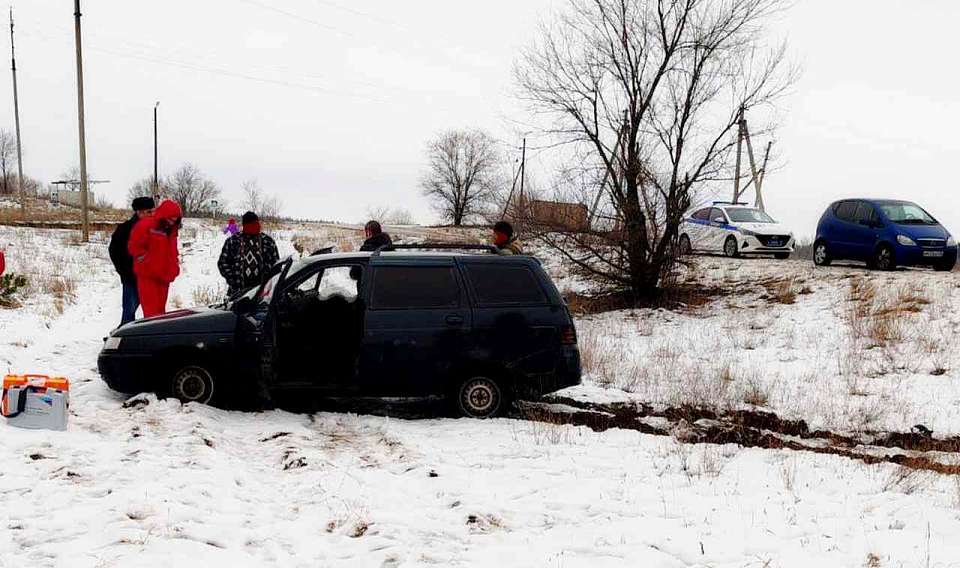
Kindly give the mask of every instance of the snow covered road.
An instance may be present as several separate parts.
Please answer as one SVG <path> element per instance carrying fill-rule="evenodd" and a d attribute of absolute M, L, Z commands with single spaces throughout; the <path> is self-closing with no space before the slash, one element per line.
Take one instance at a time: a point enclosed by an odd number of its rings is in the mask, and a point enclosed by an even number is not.
<path fill-rule="evenodd" d="M 343 413 L 236 412 L 145 397 L 127 404 L 100 381 L 94 369 L 103 334 L 119 320 L 119 290 L 101 244 L 62 247 L 58 232 L 0 230 L 0 243 L 15 241 L 12 270 L 33 258 L 83 276 L 76 301 L 56 310 L 48 293 L 39 293 L 21 310 L 0 310 L 0 371 L 66 374 L 73 382 L 70 429 L 66 433 L 22 431 L 0 422 L 0 567 L 211 566 L 531 566 L 558 567 L 655 566 L 659 567 L 960 566 L 960 483 L 955 478 L 806 453 L 678 443 L 674 439 L 618 430 L 595 433 L 586 428 L 509 419 L 479 421 L 432 418 L 414 420 Z M 172 295 L 189 304 L 196 290 L 218 285 L 215 264 L 219 243 L 215 230 L 199 226 L 184 253 L 185 270 Z"/>

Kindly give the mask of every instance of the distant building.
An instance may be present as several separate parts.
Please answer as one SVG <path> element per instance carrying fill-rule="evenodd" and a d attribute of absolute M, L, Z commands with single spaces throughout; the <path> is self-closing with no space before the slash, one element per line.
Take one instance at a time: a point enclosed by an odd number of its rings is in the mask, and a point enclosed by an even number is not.
<path fill-rule="evenodd" d="M 52 189 L 50 195 L 51 203 L 64 205 L 78 208 L 82 206 L 82 192 L 78 190 L 62 189 Z M 93 207 L 96 202 L 95 192 L 88 190 L 88 206 Z"/>
<path fill-rule="evenodd" d="M 529 200 L 512 209 L 507 219 L 516 222 L 524 222 L 541 230 L 581 232 L 590 230 L 588 206 L 578 203 L 571 203 L 541 200 Z"/>

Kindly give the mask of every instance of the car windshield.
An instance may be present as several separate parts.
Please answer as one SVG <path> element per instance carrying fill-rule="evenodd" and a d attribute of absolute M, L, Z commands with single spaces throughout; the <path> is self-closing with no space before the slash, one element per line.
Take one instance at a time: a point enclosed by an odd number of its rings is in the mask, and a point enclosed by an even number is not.
<path fill-rule="evenodd" d="M 726 212 L 732 222 L 751 223 L 775 223 L 776 221 L 764 212 L 758 209 L 748 208 L 738 208 L 734 209 L 726 209 Z"/>
<path fill-rule="evenodd" d="M 935 225 L 939 223 L 921 208 L 913 203 L 901 202 L 887 203 L 880 204 L 880 207 L 887 218 L 893 223 L 900 224 Z"/>

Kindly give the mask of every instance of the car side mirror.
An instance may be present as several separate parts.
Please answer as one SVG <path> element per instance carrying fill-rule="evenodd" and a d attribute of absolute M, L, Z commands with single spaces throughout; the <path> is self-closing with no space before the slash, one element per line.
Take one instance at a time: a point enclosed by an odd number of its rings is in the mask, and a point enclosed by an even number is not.
<path fill-rule="evenodd" d="M 726 222 L 724 218 L 718 217 L 713 219 L 713 222 L 722 224 Z"/>

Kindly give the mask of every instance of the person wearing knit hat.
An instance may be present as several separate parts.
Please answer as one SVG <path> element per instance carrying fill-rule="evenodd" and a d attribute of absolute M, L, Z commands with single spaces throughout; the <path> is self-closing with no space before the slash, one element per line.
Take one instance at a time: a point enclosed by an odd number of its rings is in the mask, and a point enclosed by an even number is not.
<path fill-rule="evenodd" d="M 218 269 L 228 285 L 228 296 L 233 297 L 250 288 L 262 284 L 270 269 L 280 259 L 275 241 L 268 235 L 263 233 L 258 214 L 248 210 L 241 218 L 242 228 L 240 232 L 228 238 L 224 244 L 218 262 Z"/>
<path fill-rule="evenodd" d="M 512 225 L 506 221 L 499 221 L 493 227 L 493 243 L 500 255 L 519 255 L 523 254 L 523 250 L 519 241 L 515 235 Z"/>
<path fill-rule="evenodd" d="M 133 216 L 125 222 L 118 225 L 111 237 L 109 248 L 109 254 L 116 271 L 120 278 L 122 287 L 122 312 L 120 325 L 123 325 L 135 319 L 140 303 L 135 273 L 133 267 L 133 259 L 128 250 L 128 245 L 131 233 L 138 221 L 153 214 L 155 207 L 155 200 L 150 197 L 137 197 L 132 201 Z"/>

